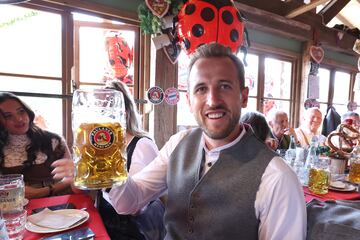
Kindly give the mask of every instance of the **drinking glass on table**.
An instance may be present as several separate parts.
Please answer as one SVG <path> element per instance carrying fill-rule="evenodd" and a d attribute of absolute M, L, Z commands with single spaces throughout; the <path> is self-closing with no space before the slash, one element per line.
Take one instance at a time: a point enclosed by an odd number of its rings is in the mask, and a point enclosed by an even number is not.
<path fill-rule="evenodd" d="M 94 90 L 76 90 L 73 95 L 72 116 L 72 124 L 74 139 L 74 146 L 73 144 L 75 167 L 75 175 L 74 184 L 77 188 L 84 189 L 99 189 L 112 187 L 113 184 L 124 181 L 127 177 L 126 164 L 126 156 L 125 151 L 126 147 L 125 138 L 126 128 L 124 100 L 121 92 L 110 89 L 96 89 Z"/>
<path fill-rule="evenodd" d="M 310 191 L 316 194 L 327 194 L 328 192 L 329 187 L 331 178 L 330 171 L 330 162 L 329 158 L 319 158 L 316 162 L 312 163 L 310 168 L 309 175 L 308 187 Z"/>
<path fill-rule="evenodd" d="M 10 174 L 6 175 L 0 175 L 0 218 L 4 221 L 7 232 L 9 239 L 15 240 L 22 239 L 22 235 L 25 227 L 26 219 L 26 212 L 23 208 L 24 200 L 24 183 L 22 174 Z"/>

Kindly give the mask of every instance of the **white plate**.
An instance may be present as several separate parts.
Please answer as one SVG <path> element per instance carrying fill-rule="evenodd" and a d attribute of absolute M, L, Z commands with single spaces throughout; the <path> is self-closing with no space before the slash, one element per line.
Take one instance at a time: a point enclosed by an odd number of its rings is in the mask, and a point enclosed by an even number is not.
<path fill-rule="evenodd" d="M 330 189 L 334 191 L 338 191 L 347 192 L 355 191 L 356 189 L 357 188 L 353 185 L 344 183 L 346 184 L 345 187 L 346 188 L 335 188 L 331 186 L 329 186 L 329 190 Z"/>
<path fill-rule="evenodd" d="M 76 227 L 87 221 L 89 218 L 89 213 L 85 211 L 77 209 L 60 209 L 62 210 L 57 210 L 53 212 L 57 212 L 70 215 L 79 216 L 82 218 L 81 220 L 70 227 L 61 229 L 55 229 L 43 227 L 36 225 L 28 221 L 26 223 L 25 228 L 29 231 L 37 233 L 53 233 L 71 229 Z"/>

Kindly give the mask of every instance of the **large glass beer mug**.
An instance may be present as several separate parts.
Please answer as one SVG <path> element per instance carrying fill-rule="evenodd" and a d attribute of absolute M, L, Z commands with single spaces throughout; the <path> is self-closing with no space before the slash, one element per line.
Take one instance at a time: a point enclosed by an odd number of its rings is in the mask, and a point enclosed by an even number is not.
<path fill-rule="evenodd" d="M 124 181 L 127 177 L 125 147 L 126 149 L 125 135 L 126 131 L 125 110 L 124 102 L 122 93 L 118 91 L 109 89 L 98 89 L 96 90 L 76 90 L 73 95 L 72 114 L 72 124 L 74 139 L 73 150 L 75 165 L 74 185 L 78 188 L 83 189 L 98 189 L 111 187 L 115 183 Z"/>

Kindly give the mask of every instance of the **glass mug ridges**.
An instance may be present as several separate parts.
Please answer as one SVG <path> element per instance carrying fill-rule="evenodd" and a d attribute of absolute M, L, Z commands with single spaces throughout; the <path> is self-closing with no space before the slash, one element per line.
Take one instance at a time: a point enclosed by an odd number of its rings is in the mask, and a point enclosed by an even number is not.
<path fill-rule="evenodd" d="M 125 140 L 125 129 L 118 123 L 82 123 L 76 131 L 74 143 L 74 157 L 76 170 L 74 184 L 77 188 L 84 189 L 98 189 L 111 187 L 114 183 L 123 181 L 127 179 L 126 162 L 124 155 L 126 145 Z M 112 137 L 111 144 L 109 141 L 102 143 L 101 140 L 101 134 L 108 134 L 107 140 Z M 108 130 L 111 134 L 107 133 Z"/>
<path fill-rule="evenodd" d="M 360 162 L 352 162 L 350 165 L 349 177 L 349 181 L 353 183 L 359 184 L 360 182 Z"/>
<path fill-rule="evenodd" d="M 308 187 L 311 192 L 318 194 L 327 194 L 330 183 L 330 172 L 326 170 L 322 169 L 311 168 L 309 172 L 309 178 Z"/>
<path fill-rule="evenodd" d="M 25 195 L 24 190 L 24 186 L 23 175 L 19 174 L 7 174 L 9 175 L 4 175 L 0 176 L 0 209 L 1 213 L 10 213 L 15 212 L 22 211 L 23 207 L 24 195 Z"/>

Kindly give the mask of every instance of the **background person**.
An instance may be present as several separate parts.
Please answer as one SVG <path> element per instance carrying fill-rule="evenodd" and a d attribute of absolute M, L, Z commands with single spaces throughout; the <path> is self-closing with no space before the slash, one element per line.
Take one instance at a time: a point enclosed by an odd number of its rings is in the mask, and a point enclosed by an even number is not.
<path fill-rule="evenodd" d="M 246 123 L 250 125 L 254 132 L 254 134 L 270 148 L 273 150 L 276 150 L 278 146 L 278 142 L 275 138 L 271 137 L 271 131 L 269 126 L 264 115 L 262 113 L 258 112 L 247 112 L 242 116 L 240 120 L 242 123 Z"/>
<path fill-rule="evenodd" d="M 308 108 L 305 112 L 304 118 L 300 126 L 300 127 L 294 129 L 295 137 L 295 138 L 297 142 L 301 147 L 306 148 L 310 146 L 311 140 L 313 136 L 318 136 L 319 142 L 320 144 L 324 143 L 326 139 L 325 136 L 321 135 L 319 131 L 322 121 L 322 114 L 319 108 L 315 107 L 311 107 L 313 108 Z"/>
<path fill-rule="evenodd" d="M 278 145 L 277 149 L 287 149 L 289 148 L 290 140 L 290 136 L 288 135 L 289 127 L 288 116 L 286 112 L 279 110 L 274 109 L 268 113 L 268 121 L 269 125 L 271 128 L 271 136 L 277 140 L 278 141 Z"/>
<path fill-rule="evenodd" d="M 25 197 L 30 199 L 71 193 L 70 183 L 59 182 L 54 180 L 51 173 L 52 170 L 51 165 L 55 160 L 65 158 L 70 160 L 70 152 L 63 138 L 54 133 L 43 130 L 34 124 L 35 113 L 30 108 L 15 95 L 4 91 L 0 95 L 0 122 L 2 126 L 0 137 L 0 170 L 1 174 L 13 174 L 15 173 L 24 175 L 25 189 Z"/>

